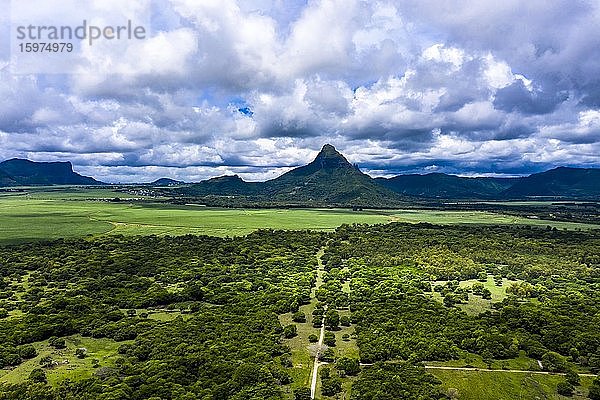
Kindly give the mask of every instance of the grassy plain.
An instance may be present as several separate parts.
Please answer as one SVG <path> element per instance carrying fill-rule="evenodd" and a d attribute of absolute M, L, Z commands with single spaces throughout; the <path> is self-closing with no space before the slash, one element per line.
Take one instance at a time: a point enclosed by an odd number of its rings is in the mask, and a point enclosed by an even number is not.
<path fill-rule="evenodd" d="M 48 345 L 48 341 L 38 342 L 33 344 L 37 351 L 37 356 L 24 362 L 12 369 L 0 369 L 0 383 L 19 383 L 25 381 L 33 369 L 40 368 L 40 360 L 44 357 L 49 356 L 58 364 L 54 367 L 45 369 L 49 384 L 55 384 L 65 379 L 78 380 L 91 377 L 95 370 L 92 363 L 94 359 L 98 360 L 99 367 L 109 367 L 114 365 L 114 361 L 118 355 L 117 350 L 119 346 L 125 343 L 131 343 L 132 341 L 117 342 L 113 340 L 104 338 L 98 339 L 74 335 L 65 337 L 66 349 L 56 349 Z M 75 357 L 76 348 L 86 348 L 87 356 L 82 359 Z"/>
<path fill-rule="evenodd" d="M 502 301 L 507 295 L 506 290 L 512 282 L 503 277 L 501 286 L 496 286 L 493 275 L 488 275 L 486 282 L 482 282 L 487 289 L 491 291 L 491 300 L 486 299 L 469 292 L 469 301 L 464 304 L 458 304 L 457 306 L 468 314 L 471 315 L 476 315 L 487 310 L 492 310 L 492 303 Z M 480 281 L 474 279 L 463 281 L 459 281 L 459 288 L 470 287 L 475 283 Z M 433 298 L 441 303 L 443 299 L 439 292 L 432 292 Z M 437 281 L 434 285 L 443 285 L 447 283 L 447 281 Z"/>
<path fill-rule="evenodd" d="M 112 234 L 135 235 L 165 235 L 204 234 L 216 236 L 229 236 L 244 235 L 261 228 L 331 230 L 343 224 L 361 223 L 368 224 L 395 222 L 449 224 L 495 224 L 552 226 L 561 229 L 581 229 L 600 228 L 594 225 L 523 218 L 486 212 L 466 211 L 410 210 L 368 210 L 357 212 L 344 209 L 232 209 L 210 208 L 192 205 L 175 205 L 153 202 L 136 197 L 140 201 L 126 200 L 113 203 L 105 200 L 116 197 L 126 199 L 128 195 L 108 189 L 55 188 L 51 189 L 39 189 L 21 194 L 5 193 L 0 197 L 0 243 Z"/>
<path fill-rule="evenodd" d="M 556 394 L 556 387 L 559 382 L 563 381 L 565 377 L 554 375 L 536 375 L 524 373 L 448 370 L 428 370 L 442 381 L 442 386 L 448 394 L 452 394 L 452 398 L 460 400 L 512 400 L 516 399 L 529 400 L 545 399 L 558 400 L 565 400 L 570 398 Z M 576 387 L 576 393 L 569 399 L 587 399 L 587 389 L 590 385 L 592 378 L 588 377 L 581 377 L 582 386 Z"/>

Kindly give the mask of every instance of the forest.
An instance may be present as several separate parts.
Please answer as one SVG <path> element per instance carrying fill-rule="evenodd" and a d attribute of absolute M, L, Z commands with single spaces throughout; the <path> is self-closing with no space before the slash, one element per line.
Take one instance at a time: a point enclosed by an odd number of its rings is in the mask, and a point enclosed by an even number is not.
<path fill-rule="evenodd" d="M 324 398 L 378 399 L 457 399 L 452 383 L 439 378 L 434 367 L 482 363 L 484 369 L 498 364 L 512 368 L 518 360 L 526 360 L 541 371 L 554 373 L 553 395 L 600 399 L 600 379 L 594 377 L 600 370 L 600 231 L 562 231 L 548 227 L 475 226 L 390 223 L 383 225 L 344 225 L 332 232 L 260 230 L 242 237 L 178 236 L 117 236 L 60 240 L 2 246 L 0 254 L 0 399 L 310 399 L 309 387 L 299 376 L 298 352 L 307 352 L 316 336 L 304 338 L 304 332 L 317 332 L 323 319 L 327 350 L 320 355 L 318 394 Z M 105 359 L 92 354 L 91 348 L 66 346 L 74 335 L 82 340 L 115 342 L 115 353 Z M 62 361 L 51 354 L 66 354 L 89 363 L 89 372 L 55 377 Z M 357 357 L 338 355 L 347 342 L 357 345 Z M 486 306 L 474 313 L 469 306 L 473 301 Z M 336 340 L 335 332 L 345 332 L 344 341 Z M 166 318 L 152 318 L 158 311 Z M 283 317 L 294 321 L 283 325 Z"/>

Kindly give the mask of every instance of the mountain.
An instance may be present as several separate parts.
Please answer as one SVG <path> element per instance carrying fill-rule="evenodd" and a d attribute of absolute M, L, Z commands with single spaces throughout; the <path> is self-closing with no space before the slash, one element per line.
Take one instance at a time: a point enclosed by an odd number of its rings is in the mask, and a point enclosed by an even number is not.
<path fill-rule="evenodd" d="M 17 184 L 15 180 L 11 176 L 4 172 L 5 171 L 0 170 L 0 187 L 7 186 L 13 186 Z"/>
<path fill-rule="evenodd" d="M 332 146 L 326 143 L 313 161 L 266 182 L 246 182 L 237 175 L 216 177 L 184 188 L 177 188 L 175 193 L 185 196 L 201 197 L 208 203 L 227 206 L 287 205 L 318 206 L 336 205 L 374 207 L 393 207 L 406 205 L 407 200 L 433 199 L 495 200 L 522 199 L 535 196 L 585 198 L 600 198 L 600 169 L 557 168 L 543 173 L 517 178 L 476 177 L 472 178 L 436 173 L 421 175 L 401 175 L 390 178 L 373 178 L 363 173 Z"/>
<path fill-rule="evenodd" d="M 357 167 L 353 165 L 331 145 L 326 144 L 313 161 L 306 165 L 294 169 L 272 180 L 264 182 L 246 182 L 237 176 L 224 176 L 204 181 L 182 190 L 183 194 L 198 196 L 243 196 L 252 201 L 321 206 L 328 205 L 357 205 L 386 207 L 398 203 L 402 200 L 399 195 L 380 185 L 373 179 L 360 171 Z"/>
<path fill-rule="evenodd" d="M 174 180 L 169 178 L 160 178 L 148 184 L 148 185 L 153 186 L 175 186 L 184 184 L 186 182 Z"/>
<path fill-rule="evenodd" d="M 19 159 L 15 158 L 0 163 L 0 186 L 33 185 L 100 185 L 105 184 L 92 178 L 75 173 L 70 162 L 35 162 L 24 159 Z"/>
<path fill-rule="evenodd" d="M 390 190 L 379 185 L 369 176 L 361 172 L 358 168 L 347 161 L 345 157 L 336 150 L 332 145 L 326 144 L 314 160 L 306 166 L 296 168 L 270 181 L 265 182 L 265 192 L 275 199 L 285 201 L 294 201 L 299 199 L 311 202 L 323 202 L 329 204 L 360 204 L 384 203 L 388 201 L 400 200 L 398 196 Z"/>
<path fill-rule="evenodd" d="M 238 175 L 234 175 L 230 176 L 223 176 L 209 179 L 193 185 L 187 188 L 183 189 L 183 193 L 199 196 L 206 196 L 210 195 L 223 196 L 245 196 L 256 195 L 259 191 L 261 183 L 247 182 L 243 181 Z"/>
<path fill-rule="evenodd" d="M 353 165 L 331 145 L 325 144 L 313 161 L 306 165 L 295 168 L 274 179 L 263 182 L 247 182 L 236 175 L 216 177 L 196 184 L 186 185 L 182 182 L 167 178 L 161 178 L 147 185 L 163 187 L 162 192 L 165 196 L 175 195 L 184 201 L 191 196 L 208 204 L 222 206 L 311 206 L 315 207 L 328 206 L 393 207 L 405 206 L 409 200 L 428 199 L 496 200 L 523 199 L 534 197 L 549 197 L 579 199 L 600 199 L 600 169 L 559 167 L 548 171 L 518 178 L 491 178 L 487 177 L 469 178 L 439 173 L 402 175 L 390 178 L 372 178 Z M 12 159 L 0 163 L 0 187 L 28 185 L 105 185 L 94 179 L 74 172 L 71 162 L 35 162 L 23 159 Z"/>
<path fill-rule="evenodd" d="M 544 196 L 551 197 L 586 198 L 596 198 L 600 197 L 600 169 L 594 169 L 590 168 L 586 169 L 578 168 L 559 167 L 548 171 L 531 175 L 527 177 L 522 178 L 509 188 L 500 193 L 500 197 L 513 199 L 531 197 L 540 197 Z"/>
<path fill-rule="evenodd" d="M 519 178 L 498 178 L 480 177 L 472 178 L 462 177 L 440 173 L 432 173 L 423 175 L 412 174 L 408 175 L 401 175 L 390 178 L 375 178 L 378 183 L 399 194 L 416 197 L 433 198 L 468 199 L 473 198 L 483 199 L 495 197 L 512 186 Z"/>

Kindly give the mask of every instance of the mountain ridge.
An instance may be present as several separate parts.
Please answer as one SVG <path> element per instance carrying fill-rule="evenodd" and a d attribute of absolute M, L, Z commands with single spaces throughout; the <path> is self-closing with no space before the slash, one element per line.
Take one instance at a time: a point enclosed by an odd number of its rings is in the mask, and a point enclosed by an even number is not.
<path fill-rule="evenodd" d="M 466 198 L 470 197 L 483 198 L 494 198 L 512 185 L 512 183 L 520 178 L 465 177 L 440 173 L 430 173 L 428 174 L 414 174 L 400 175 L 389 178 L 375 178 L 376 181 L 386 187 L 398 193 L 409 196 L 429 198 Z"/>
<path fill-rule="evenodd" d="M 73 171 L 73 167 L 71 162 L 38 162 L 17 158 L 13 158 L 0 163 L 0 186 L 48 185 L 103 185 L 105 184 L 90 177 L 81 175 Z"/>
<path fill-rule="evenodd" d="M 311 162 L 293 169 L 273 179 L 261 182 L 247 182 L 237 175 L 225 175 L 190 184 L 167 178 L 158 179 L 149 185 L 162 186 L 163 194 L 179 197 L 192 197 L 207 203 L 228 206 L 232 204 L 237 205 L 280 204 L 294 206 L 322 206 L 341 205 L 346 206 L 385 207 L 399 206 L 411 201 L 448 199 L 467 200 L 516 200 L 534 198 L 600 199 L 600 169 L 590 168 L 557 167 L 546 171 L 522 177 L 510 178 L 482 177 L 463 177 L 441 173 L 397 175 L 389 178 L 372 178 L 350 162 L 330 144 L 326 144 Z M 37 162 L 16 158 L 0 162 L 0 187 L 32 185 L 105 185 L 94 179 L 74 172 L 71 162 Z"/>

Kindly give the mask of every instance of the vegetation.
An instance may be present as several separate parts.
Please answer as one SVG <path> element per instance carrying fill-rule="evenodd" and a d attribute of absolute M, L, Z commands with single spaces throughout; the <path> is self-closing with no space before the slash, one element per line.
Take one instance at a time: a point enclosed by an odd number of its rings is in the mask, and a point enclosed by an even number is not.
<path fill-rule="evenodd" d="M 193 206 L 138 202 L 114 202 L 85 200 L 86 192 L 60 192 L 50 195 L 46 192 L 35 193 L 27 197 L 17 195 L 0 198 L 0 243 L 14 243 L 70 237 L 81 237 L 103 235 L 171 235 L 202 234 L 223 237 L 245 235 L 259 229 L 306 229 L 331 231 L 345 223 L 373 224 L 391 222 L 408 222 L 413 223 L 426 222 L 440 224 L 492 224 L 548 226 L 564 229 L 591 229 L 598 225 L 515 217 L 479 211 L 392 210 L 355 211 L 339 209 L 282 209 L 278 210 L 260 209 L 219 209 Z M 88 194 L 100 199 L 103 190 L 94 190 Z"/>
<path fill-rule="evenodd" d="M 331 232 L 261 230 L 239 237 L 191 236 L 111 236 L 0 246 L 0 335 L 0 399 L 306 399 L 315 356 L 327 363 L 318 370 L 318 397 L 341 396 L 353 399 L 516 398 L 523 389 L 529 398 L 565 395 L 598 397 L 600 384 L 588 374 L 600 372 L 600 231 L 563 231 L 541 227 L 411 224 L 393 223 L 376 225 L 344 225 Z M 325 323 L 324 348 L 316 349 L 321 322 Z M 544 370 L 559 373 L 549 376 L 510 370 L 540 371 L 539 360 Z M 470 367 L 496 369 L 500 371 L 474 371 Z M 471 302 L 485 307 L 468 307 Z"/>

